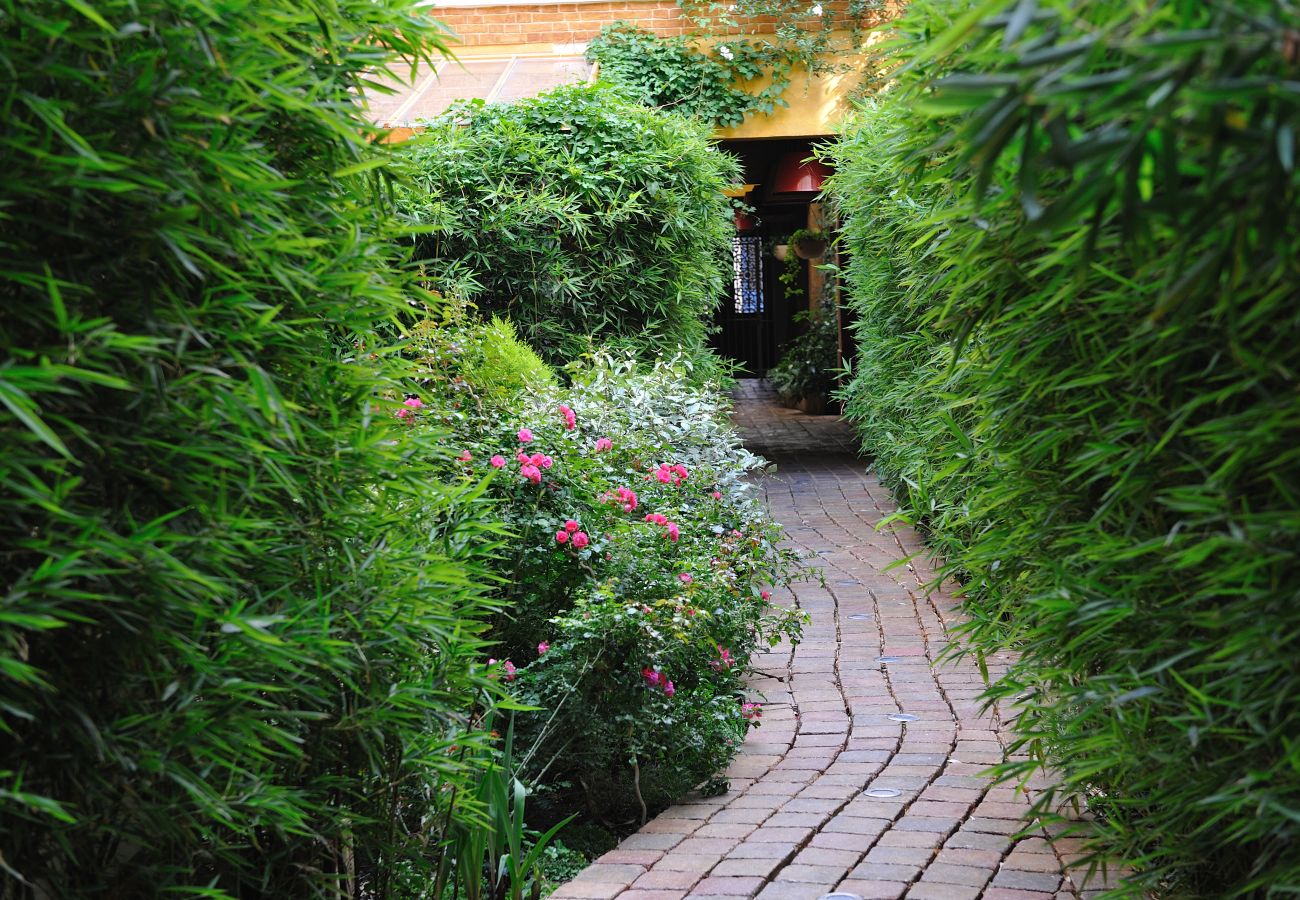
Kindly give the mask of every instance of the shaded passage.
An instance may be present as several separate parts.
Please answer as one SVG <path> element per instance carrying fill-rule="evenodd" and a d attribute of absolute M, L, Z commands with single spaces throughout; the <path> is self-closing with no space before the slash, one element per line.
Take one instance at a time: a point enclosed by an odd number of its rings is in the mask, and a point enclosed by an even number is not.
<path fill-rule="evenodd" d="M 661 814 L 552 895 L 557 900 L 664 900 L 752 898 L 763 900 L 814 900 L 836 890 L 871 900 L 1022 900 L 1088 897 L 1100 891 L 1100 873 L 1081 891 L 1082 869 L 1070 876 L 1061 854 L 1077 853 L 1073 839 L 1049 845 L 1042 830 L 1024 820 L 1032 796 L 983 775 L 988 766 L 1003 761 L 1009 735 L 996 710 L 981 711 L 982 678 L 973 659 L 938 663 L 961 609 L 949 590 L 926 594 L 921 585 L 934 579 L 915 531 L 904 526 L 877 528 L 894 510 L 892 499 L 854 454 L 856 443 L 849 427 L 835 416 L 814 417 L 779 407 L 764 381 L 746 381 L 737 390 L 736 420 L 750 449 L 771 459 L 777 467 L 758 482 L 776 519 L 786 526 L 787 542 L 824 573 L 824 584 L 806 582 L 775 602 L 796 603 L 812 617 L 799 646 L 781 645 L 760 659 L 752 690 L 765 703 L 762 727 L 752 730 L 728 773 L 732 789 L 721 797 L 691 797 Z M 989 660 L 993 677 L 1008 660 Z"/>

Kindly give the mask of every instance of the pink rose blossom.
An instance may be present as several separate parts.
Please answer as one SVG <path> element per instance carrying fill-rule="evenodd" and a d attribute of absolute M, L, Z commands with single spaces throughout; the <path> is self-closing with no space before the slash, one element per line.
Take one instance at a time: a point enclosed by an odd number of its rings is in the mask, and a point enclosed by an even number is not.
<path fill-rule="evenodd" d="M 671 698 L 675 693 L 675 687 L 672 681 L 669 680 L 664 683 L 663 687 L 663 691 L 666 696 Z"/>
<path fill-rule="evenodd" d="M 693 581 L 693 577 L 688 573 L 682 573 L 678 575 L 680 582 L 690 585 Z"/>
<path fill-rule="evenodd" d="M 516 453 L 516 461 L 523 465 L 530 465 L 531 459 L 528 454 L 525 453 L 521 450 Z"/>
<path fill-rule="evenodd" d="M 548 455 L 543 455 L 541 463 L 541 468 L 546 469 L 550 469 L 553 465 L 553 459 Z"/>
<path fill-rule="evenodd" d="M 712 494 L 713 499 L 717 500 L 721 500 L 723 494 L 719 491 L 713 491 Z"/>
<path fill-rule="evenodd" d="M 589 537 L 585 532 L 579 531 L 572 535 L 572 543 L 575 549 L 582 549 L 589 545 Z"/>
<path fill-rule="evenodd" d="M 770 592 L 766 590 L 760 591 L 760 596 L 762 600 L 766 601 L 770 600 L 771 596 Z"/>
<path fill-rule="evenodd" d="M 517 677 L 517 668 L 509 659 L 503 662 L 503 666 L 505 673 L 505 679 L 508 681 L 514 681 Z"/>
<path fill-rule="evenodd" d="M 659 685 L 663 675 L 647 666 L 642 669 L 642 676 L 649 686 L 654 687 Z"/>
<path fill-rule="evenodd" d="M 537 646 L 537 651 L 539 656 L 545 655 L 549 651 L 550 647 L 549 643 L 545 641 L 541 641 Z"/>
<path fill-rule="evenodd" d="M 505 466 L 506 460 L 500 454 L 491 456 L 490 463 L 492 467 L 499 469 Z"/>
<path fill-rule="evenodd" d="M 575 532 L 579 530 L 579 523 L 576 521 L 571 519 L 564 522 L 564 529 L 571 533 Z"/>
<path fill-rule="evenodd" d="M 469 450 L 464 450 L 461 455 L 457 458 L 463 462 L 468 462 L 472 460 L 472 455 Z"/>
<path fill-rule="evenodd" d="M 612 442 L 607 438 L 601 437 L 595 443 L 595 452 L 603 452 L 612 449 Z"/>
<path fill-rule="evenodd" d="M 573 410 L 566 405 L 559 405 L 559 410 L 564 418 L 566 430 L 573 430 L 576 426 L 576 416 Z"/>
<path fill-rule="evenodd" d="M 674 522 L 668 522 L 666 527 L 667 529 L 667 536 L 669 540 L 675 542 L 679 539 L 680 533 L 680 527 Z"/>
<path fill-rule="evenodd" d="M 729 668 L 733 665 L 734 660 L 728 649 L 721 647 L 721 645 L 715 645 L 719 653 L 719 658 L 710 663 L 711 667 L 716 671 L 722 671 Z"/>
<path fill-rule="evenodd" d="M 540 484 L 542 479 L 540 471 L 534 466 L 530 464 L 526 464 L 521 467 L 520 471 L 520 475 L 535 484 Z"/>
<path fill-rule="evenodd" d="M 569 541 L 569 532 L 563 530 L 555 532 L 555 539 L 557 543 L 562 545 Z"/>
<path fill-rule="evenodd" d="M 527 428 L 523 428 L 518 431 L 517 436 L 518 440 L 522 443 L 530 442 L 534 439 L 531 430 Z"/>
<path fill-rule="evenodd" d="M 414 415 L 415 411 L 423 408 L 425 404 L 419 399 L 415 397 L 410 397 L 403 401 L 404 409 L 398 410 L 396 414 L 399 419 L 405 419 Z"/>

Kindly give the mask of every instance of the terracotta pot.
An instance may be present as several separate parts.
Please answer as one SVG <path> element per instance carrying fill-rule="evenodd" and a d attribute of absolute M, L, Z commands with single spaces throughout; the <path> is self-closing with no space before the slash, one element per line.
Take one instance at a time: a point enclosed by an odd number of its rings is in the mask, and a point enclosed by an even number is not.
<path fill-rule="evenodd" d="M 806 260 L 811 260 L 820 258 L 825 252 L 828 245 L 828 241 L 824 239 L 802 238 L 799 242 L 793 245 L 794 251 L 799 258 Z"/>
<path fill-rule="evenodd" d="M 812 415 L 822 415 L 827 413 L 828 401 L 825 395 L 821 394 L 805 395 L 797 404 L 797 408 L 804 413 Z"/>

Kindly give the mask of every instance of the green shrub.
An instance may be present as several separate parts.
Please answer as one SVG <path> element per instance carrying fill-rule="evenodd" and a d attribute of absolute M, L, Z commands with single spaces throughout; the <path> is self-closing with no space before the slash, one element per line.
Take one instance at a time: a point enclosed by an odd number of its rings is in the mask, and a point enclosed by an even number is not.
<path fill-rule="evenodd" d="M 488 492 L 512 533 L 500 565 L 502 614 L 494 627 L 495 655 L 519 697 L 541 708 L 518 723 L 530 746 L 523 772 L 554 790 L 561 784 L 584 785 L 587 807 L 623 814 L 669 803 L 723 769 L 757 715 L 745 707 L 742 680 L 757 646 L 798 630 L 798 618 L 768 604 L 767 589 L 790 580 L 793 558 L 775 549 L 779 534 L 745 476 L 759 461 L 742 449 L 727 417 L 727 402 L 715 389 L 695 387 L 680 360 L 664 360 L 649 369 L 602 354 L 569 367 L 570 388 L 534 384 L 503 406 L 462 402 L 453 445 L 468 483 L 490 477 Z M 465 397 L 464 374 L 440 362 L 446 358 L 436 345 L 463 345 L 462 332 L 430 329 L 419 379 L 454 398 Z"/>
<path fill-rule="evenodd" d="M 721 191 L 740 177 L 735 159 L 712 148 L 705 126 L 631 104 L 611 88 L 578 86 L 506 105 L 458 104 L 407 146 L 413 174 L 400 196 L 403 209 L 418 223 L 417 252 L 435 286 L 468 295 L 482 310 L 504 314 L 549 364 L 562 365 L 589 349 L 590 341 L 633 349 L 644 359 L 682 350 L 708 369 L 718 363 L 705 348 L 705 335 L 730 273 L 731 208 Z"/>
<path fill-rule="evenodd" d="M 481 632 L 490 613 L 476 585 L 485 514 L 472 486 L 437 482 L 438 433 L 398 421 L 402 363 L 370 334 L 405 312 L 409 295 L 388 217 L 374 198 L 388 157 L 355 110 L 354 93 L 368 71 L 437 49 L 435 25 L 409 0 L 229 3 L 200 0 L 106 0 L 92 4 L 34 0 L 0 6 L 3 114 L 0 145 L 0 403 L 0 716 L 0 897 L 388 896 L 392 871 L 434 867 L 444 795 L 464 778 L 446 743 L 465 739 L 472 703 L 496 689 L 481 673 Z"/>
<path fill-rule="evenodd" d="M 555 375 L 530 347 L 518 340 L 513 324 L 494 315 L 490 322 L 466 335 L 478 334 L 481 358 L 463 361 L 461 373 L 467 382 L 492 394 L 500 405 L 532 388 L 557 387 Z"/>
<path fill-rule="evenodd" d="M 1293 893 L 1300 888 L 1300 656 L 1300 560 L 1300 415 L 1297 280 L 1300 234 L 1294 145 L 1300 117 L 1293 11 L 1277 3 L 954 3 L 917 0 L 899 24 L 899 87 L 876 108 L 863 108 L 836 151 L 835 195 L 845 214 L 860 354 L 846 399 L 878 466 L 963 580 L 973 621 L 966 635 L 980 652 L 1015 646 L 1021 659 L 990 694 L 1020 701 L 1020 746 L 1051 762 L 1062 793 L 1079 797 L 1097 814 L 1098 848 L 1142 870 L 1128 889 L 1214 897 Z"/>

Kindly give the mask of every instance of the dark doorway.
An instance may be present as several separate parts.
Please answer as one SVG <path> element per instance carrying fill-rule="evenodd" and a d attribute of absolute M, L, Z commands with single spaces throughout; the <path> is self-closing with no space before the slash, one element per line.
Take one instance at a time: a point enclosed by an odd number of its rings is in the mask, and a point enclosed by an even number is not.
<path fill-rule="evenodd" d="M 732 240 L 733 279 L 730 294 L 720 306 L 716 323 L 719 327 L 716 348 L 722 355 L 733 361 L 748 375 L 760 377 L 774 364 L 772 342 L 775 286 L 771 277 L 771 260 L 767 257 L 762 234 L 752 232 L 735 235 Z"/>
<path fill-rule="evenodd" d="M 719 354 L 735 362 L 738 376 L 761 377 L 779 360 L 783 347 L 801 327 L 795 315 L 808 309 L 807 264 L 794 259 L 789 263 L 774 258 L 773 248 L 792 233 L 807 226 L 812 193 L 796 196 L 774 194 L 771 188 L 778 163 L 788 155 L 811 156 L 813 140 L 805 139 L 724 141 L 721 146 L 741 159 L 746 184 L 754 185 L 744 200 L 755 212 L 732 239 L 732 282 L 726 296 L 721 298 L 715 320 L 717 330 L 711 343 Z M 790 290 L 782 280 L 782 274 L 795 278 Z"/>

